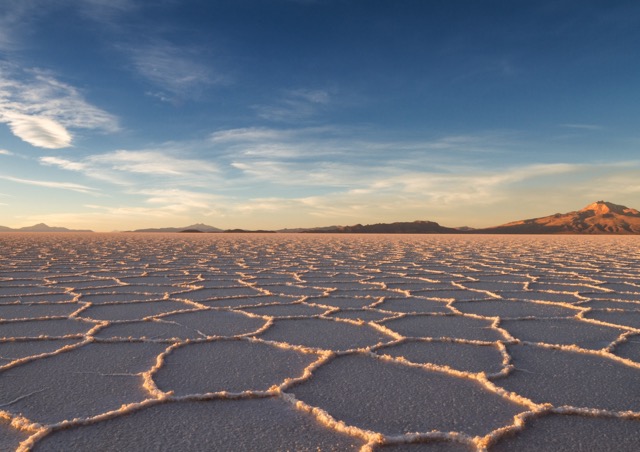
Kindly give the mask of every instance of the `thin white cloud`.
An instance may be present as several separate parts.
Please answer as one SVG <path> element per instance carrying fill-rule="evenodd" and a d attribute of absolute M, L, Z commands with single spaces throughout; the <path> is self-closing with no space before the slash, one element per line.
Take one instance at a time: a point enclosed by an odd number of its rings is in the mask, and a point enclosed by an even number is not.
<path fill-rule="evenodd" d="M 0 179 L 18 183 L 23 184 L 51 188 L 68 190 L 83 193 L 95 193 L 98 191 L 96 189 L 83 185 L 74 183 L 66 182 L 46 181 L 18 178 L 10 176 L 4 176 L 0 175 Z"/>
<path fill-rule="evenodd" d="M 282 97 L 269 104 L 259 104 L 251 106 L 259 117 L 267 120 L 284 122 L 297 121 L 311 117 L 330 104 L 331 96 L 329 92 L 324 90 L 302 89 L 286 90 Z"/>
<path fill-rule="evenodd" d="M 0 149 L 0 155 L 4 155 L 9 156 L 15 155 L 13 153 L 9 151 L 4 149 Z"/>
<path fill-rule="evenodd" d="M 165 187 L 177 184 L 196 186 L 210 183 L 213 176 L 217 176 L 220 171 L 217 165 L 201 159 L 192 159 L 175 156 L 179 150 L 143 150 L 137 151 L 119 150 L 113 152 L 88 156 L 82 159 L 76 160 L 54 156 L 40 157 L 39 162 L 44 165 L 57 167 L 65 170 L 79 172 L 89 177 L 124 186 L 137 186 L 158 183 L 158 178 L 162 178 L 162 183 Z"/>
<path fill-rule="evenodd" d="M 83 171 L 87 169 L 87 165 L 81 162 L 76 162 L 61 158 L 50 156 L 42 157 L 38 160 L 43 164 L 51 166 L 57 166 L 63 169 L 73 171 Z"/>
<path fill-rule="evenodd" d="M 97 164 L 109 167 L 114 170 L 133 173 L 138 173 L 154 175 L 181 176 L 192 176 L 201 175 L 207 173 L 214 173 L 218 171 L 217 165 L 201 160 L 181 158 L 175 157 L 164 152 L 152 150 L 142 151 L 119 150 L 111 153 L 96 155 L 88 157 L 87 161 L 92 164 Z"/>
<path fill-rule="evenodd" d="M 49 149 L 57 149 L 72 146 L 73 136 L 69 129 L 80 128 L 101 130 L 107 132 L 118 131 L 118 123 L 115 117 L 88 103 L 77 89 L 58 80 L 48 73 L 35 69 L 25 70 L 6 63 L 0 63 L 0 122 L 6 123 L 14 135 L 34 146 Z"/>
<path fill-rule="evenodd" d="M 150 91 L 149 94 L 162 100 L 189 99 L 197 98 L 205 88 L 217 84 L 226 83 L 227 79 L 208 66 L 202 63 L 201 50 L 193 48 L 185 48 L 163 41 L 158 41 L 150 43 L 132 46 L 122 47 L 130 56 L 137 72 L 143 77 L 162 90 L 164 92 L 156 92 Z"/>
<path fill-rule="evenodd" d="M 591 131 L 602 130 L 603 128 L 602 126 L 594 124 L 585 124 L 573 123 L 570 123 L 566 124 L 560 124 L 561 127 L 574 129 L 591 130 Z"/>
<path fill-rule="evenodd" d="M 252 127 L 246 128 L 239 128 L 223 130 L 216 132 L 211 135 L 210 140 L 213 143 L 234 143 L 259 142 L 278 140 L 282 140 L 288 138 L 292 135 L 292 131 L 268 128 Z"/>

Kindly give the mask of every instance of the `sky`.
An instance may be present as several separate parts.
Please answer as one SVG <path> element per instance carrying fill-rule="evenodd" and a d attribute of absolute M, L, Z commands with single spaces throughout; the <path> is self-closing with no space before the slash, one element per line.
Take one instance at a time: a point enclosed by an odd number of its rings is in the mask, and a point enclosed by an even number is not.
<path fill-rule="evenodd" d="M 50 225 L 107 231 L 204 223 L 221 228 L 270 229 L 423 220 L 436 221 L 443 225 L 480 227 L 575 210 L 600 199 L 640 209 L 640 2 L 609 0 L 444 0 L 2 0 L 0 7 L 0 226 L 20 227 L 42 222 Z"/>

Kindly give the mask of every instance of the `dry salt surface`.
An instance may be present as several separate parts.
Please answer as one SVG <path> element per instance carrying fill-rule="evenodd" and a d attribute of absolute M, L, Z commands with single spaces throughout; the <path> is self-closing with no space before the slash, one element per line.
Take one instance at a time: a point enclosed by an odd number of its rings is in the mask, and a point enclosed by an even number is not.
<path fill-rule="evenodd" d="M 207 450 L 554 451 L 636 451 L 640 449 L 640 237 L 544 236 L 448 236 L 161 234 L 10 234 L 0 234 L 0 450 L 44 451 Z"/>

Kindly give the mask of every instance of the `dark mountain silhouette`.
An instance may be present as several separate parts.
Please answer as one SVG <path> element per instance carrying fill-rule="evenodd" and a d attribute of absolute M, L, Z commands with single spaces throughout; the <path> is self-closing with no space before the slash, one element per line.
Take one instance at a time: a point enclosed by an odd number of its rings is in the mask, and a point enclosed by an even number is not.
<path fill-rule="evenodd" d="M 640 234 L 640 212 L 634 209 L 604 201 L 598 201 L 579 210 L 562 214 L 558 213 L 549 216 L 511 222 L 500 226 L 474 230 L 473 233 L 528 234 Z"/>
<path fill-rule="evenodd" d="M 16 228 L 17 229 L 0 226 L 0 232 L 94 232 L 89 230 L 78 230 L 70 229 L 63 227 L 51 227 L 43 223 L 41 223 L 28 227 Z"/>
<path fill-rule="evenodd" d="M 309 229 L 301 231 L 307 233 L 403 233 L 407 234 L 430 233 L 460 233 L 460 231 L 454 228 L 444 227 L 435 222 L 429 221 L 416 221 L 412 222 L 399 222 L 386 224 L 384 223 L 368 225 L 359 224 L 351 226 L 339 226 L 327 228 L 323 228 Z"/>
<path fill-rule="evenodd" d="M 143 229 L 138 229 L 130 232 L 154 232 L 163 233 L 186 232 L 222 232 L 222 230 L 218 228 L 200 223 L 188 226 L 182 227 L 149 228 Z"/>

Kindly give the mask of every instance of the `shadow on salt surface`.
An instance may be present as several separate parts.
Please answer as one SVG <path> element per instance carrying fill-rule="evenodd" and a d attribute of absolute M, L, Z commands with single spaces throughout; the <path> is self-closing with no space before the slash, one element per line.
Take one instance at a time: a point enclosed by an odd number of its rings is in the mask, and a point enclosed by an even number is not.
<path fill-rule="evenodd" d="M 164 364 L 153 377 L 158 387 L 165 392 L 174 391 L 176 395 L 200 394 L 224 391 L 232 392 L 255 391 L 266 391 L 272 387 L 281 385 L 286 379 L 301 377 L 306 367 L 320 358 L 317 353 L 305 353 L 297 350 L 287 349 L 259 342 L 246 340 L 218 340 L 212 342 L 187 344 L 172 350 L 165 358 Z"/>
<path fill-rule="evenodd" d="M 384 321 L 382 324 L 392 330 L 406 337 L 432 337 L 434 338 L 445 337 L 472 340 L 489 341 L 495 341 L 505 339 L 499 331 L 492 327 L 492 321 L 491 320 L 468 317 L 457 315 L 414 315 L 401 318 Z"/>
<path fill-rule="evenodd" d="M 542 417 L 528 420 L 524 431 L 519 432 L 515 435 L 506 437 L 489 449 L 493 451 L 500 452 L 518 451 L 529 452 L 550 451 L 582 451 L 586 452 L 612 450 L 619 452 L 637 452 L 640 444 L 640 420 L 602 417 L 597 418 L 575 415 L 564 415 L 550 414 Z"/>
<path fill-rule="evenodd" d="M 513 291 L 519 291 L 524 290 L 525 282 L 516 282 L 494 281 L 466 281 L 459 283 L 466 287 L 472 289 L 480 290 L 484 290 L 496 293 L 506 292 Z"/>
<path fill-rule="evenodd" d="M 465 444 L 458 443 L 447 441 L 435 441 L 433 440 L 428 442 L 385 445 L 375 447 L 374 450 L 380 452 L 461 452 L 468 452 L 475 451 L 475 448 Z"/>
<path fill-rule="evenodd" d="M 425 364 L 430 363 L 442 366 L 448 366 L 459 371 L 495 373 L 500 372 L 503 367 L 503 356 L 501 352 L 496 346 L 490 345 L 489 346 L 441 341 L 410 341 L 397 345 L 387 346 L 377 349 L 375 353 L 381 355 L 388 355 L 394 357 L 403 357 L 410 362 L 418 364 Z"/>
<path fill-rule="evenodd" d="M 78 301 L 89 302 L 96 305 L 103 304 L 125 303 L 138 302 L 148 302 L 157 301 L 158 299 L 164 297 L 157 294 L 125 293 L 115 294 L 100 294 L 86 295 L 83 293 Z"/>
<path fill-rule="evenodd" d="M 96 337 L 101 338 L 167 339 L 201 339 L 208 336 L 234 336 L 253 332 L 263 327 L 267 321 L 261 318 L 250 317 L 244 313 L 213 310 L 202 310 L 193 312 L 173 314 L 168 315 L 151 320 L 112 324 L 99 331 Z"/>
<path fill-rule="evenodd" d="M 83 335 L 96 326 L 96 324 L 85 321 L 70 319 L 56 319 L 52 320 L 28 320 L 6 321 L 0 322 L 0 339 L 15 338 L 37 338 L 42 336 L 53 337 L 59 337 L 73 335 Z"/>
<path fill-rule="evenodd" d="M 0 415 L 0 450 L 5 451 L 16 450 L 21 442 L 25 440 L 29 435 L 28 433 L 20 431 L 11 427 L 10 421 L 6 420 Z"/>
<path fill-rule="evenodd" d="M 119 408 L 122 404 L 145 400 L 149 395 L 142 387 L 142 377 L 138 374 L 153 366 L 157 355 L 164 351 L 164 346 L 160 344 L 140 343 L 111 343 L 107 344 L 92 344 L 20 365 L 4 371 L 0 375 L 0 409 L 16 414 L 21 414 L 36 422 L 45 423 L 52 423 L 75 418 L 91 416 Z"/>
<path fill-rule="evenodd" d="M 440 290 L 418 291 L 411 291 L 411 295 L 417 297 L 421 297 L 429 299 L 444 300 L 471 301 L 488 299 L 491 296 L 485 292 L 473 292 L 475 291 L 461 289 L 457 290 L 453 289 L 454 290 Z"/>
<path fill-rule="evenodd" d="M 224 287 L 208 289 L 199 289 L 182 292 L 174 295 L 174 298 L 185 299 L 196 302 L 200 302 L 222 298 L 241 297 L 249 297 L 259 295 L 263 292 L 248 286 L 236 286 L 232 287 Z"/>
<path fill-rule="evenodd" d="M 55 340 L 14 341 L 0 342 L 0 365 L 5 365 L 12 361 L 31 356 L 49 353 L 69 345 L 79 343 L 81 339 L 58 339 Z"/>
<path fill-rule="evenodd" d="M 72 293 L 51 293 L 53 294 L 31 295 L 24 295 L 12 297 L 6 297 L 0 298 L 0 303 L 4 304 L 18 302 L 26 304 L 30 303 L 51 302 L 72 302 L 76 299 L 76 295 Z"/>
<path fill-rule="evenodd" d="M 108 304 L 103 304 L 95 306 L 91 306 L 82 312 L 79 317 L 96 320 L 118 321 L 127 320 L 141 320 L 146 317 L 152 316 L 175 311 L 195 309 L 194 305 L 172 300 L 156 300 L 154 301 Z M 0 314 L 2 310 L 0 306 Z"/>
<path fill-rule="evenodd" d="M 434 430 L 445 432 L 456 431 L 472 435 L 484 435 L 497 428 L 511 424 L 515 415 L 527 409 L 490 392 L 477 381 L 419 368 L 409 367 L 367 355 L 354 354 L 340 356 L 317 369 L 313 378 L 292 387 L 287 392 L 293 393 L 296 398 L 310 405 L 322 408 L 335 418 L 343 421 L 347 424 L 393 436 L 413 432 L 430 432 Z"/>
<path fill-rule="evenodd" d="M 376 298 L 360 297 L 338 297 L 332 295 L 331 297 L 311 298 L 306 299 L 306 302 L 325 306 L 349 309 L 362 309 L 380 301 Z"/>
<path fill-rule="evenodd" d="M 623 358 L 627 358 L 640 363 L 640 335 L 632 335 L 627 338 L 627 341 L 617 344 L 613 351 L 614 354 Z"/>
<path fill-rule="evenodd" d="M 467 302 L 454 302 L 453 307 L 461 312 L 491 317 L 495 316 L 503 318 L 536 317 L 536 318 L 555 317 L 572 317 L 578 314 L 581 310 L 555 305 L 524 301 L 504 300 L 492 299 L 494 300 L 487 300 Z"/>
<path fill-rule="evenodd" d="M 115 296 L 133 294 L 155 294 L 156 297 L 164 295 L 166 293 L 171 293 L 180 291 L 179 287 L 172 286 L 168 285 L 164 286 L 155 286 L 151 285 L 147 286 L 143 285 L 119 285 L 116 286 L 94 289 L 83 290 L 83 294 L 87 296 L 98 295 L 113 295 Z"/>
<path fill-rule="evenodd" d="M 259 399 L 220 400 L 165 403 L 149 407 L 128 415 L 101 422 L 54 432 L 35 445 L 35 451 L 105 451 L 142 450 L 165 451 L 233 451 L 264 450 L 267 446 L 270 450 L 317 451 L 320 444 L 324 450 L 357 450 L 363 445 L 362 441 L 322 427 L 312 416 L 296 410 L 288 403 L 280 399 L 265 398 Z"/>
<path fill-rule="evenodd" d="M 223 298 L 214 300 L 198 301 L 199 304 L 206 306 L 218 308 L 235 308 L 247 306 L 257 306 L 269 304 L 280 303 L 284 304 L 299 301 L 302 297 L 294 297 L 296 296 L 289 297 L 273 295 L 258 295 L 258 296 L 227 298 Z"/>
<path fill-rule="evenodd" d="M 4 287 L 0 286 L 0 300 L 3 298 L 9 298 L 24 295 L 38 295 L 55 294 L 59 294 L 66 293 L 64 289 L 57 288 L 50 286 L 31 286 L 27 287 L 17 286 L 13 287 L 4 285 Z"/>
<path fill-rule="evenodd" d="M 495 384 L 528 398 L 537 403 L 551 403 L 555 406 L 569 405 L 575 407 L 597 408 L 618 411 L 632 410 L 640 412 L 640 393 L 637 389 L 640 385 L 640 369 L 614 360 L 593 352 L 582 352 L 575 350 L 565 350 L 529 345 L 511 345 L 506 347 L 516 369 L 505 378 L 495 379 Z"/>
<path fill-rule="evenodd" d="M 352 310 L 343 310 L 327 315 L 329 317 L 361 321 L 379 321 L 388 318 L 393 317 L 397 315 L 396 313 L 389 313 L 381 312 L 374 310 L 365 310 L 356 309 Z"/>
<path fill-rule="evenodd" d="M 20 319 L 46 317 L 66 317 L 68 316 L 82 307 L 82 305 L 75 303 L 62 303 L 50 304 L 10 304 L 0 305 L 0 320 Z"/>
<path fill-rule="evenodd" d="M 565 345 L 575 344 L 583 348 L 598 350 L 606 347 L 627 330 L 617 328 L 598 325 L 575 319 L 529 319 L 525 320 L 507 320 L 501 321 L 500 326 L 506 330 L 516 338 L 523 341 Z"/>
<path fill-rule="evenodd" d="M 366 347 L 395 340 L 395 338 L 380 331 L 368 324 L 364 323 L 360 325 L 350 322 L 319 318 L 309 319 L 284 319 L 276 320 L 272 326 L 259 335 L 261 339 L 326 350 L 342 351 Z"/>
<path fill-rule="evenodd" d="M 410 298 L 406 299 L 385 299 L 382 304 L 376 305 L 377 308 L 400 313 L 450 313 L 451 311 L 444 302 L 417 298 Z"/>
<path fill-rule="evenodd" d="M 313 306 L 311 306 L 304 303 L 297 303 L 293 304 L 274 305 L 244 308 L 241 310 L 258 315 L 277 317 L 308 316 L 321 315 L 329 309 Z"/>
<path fill-rule="evenodd" d="M 559 302 L 570 303 L 574 303 L 585 300 L 581 297 L 572 293 L 559 293 L 535 291 L 523 291 L 521 292 L 504 292 L 499 295 L 504 299 L 519 301 L 524 301 L 528 300 L 535 301 Z"/>
<path fill-rule="evenodd" d="M 326 293 L 328 289 L 318 288 L 314 287 L 310 287 L 299 285 L 265 285 L 260 287 L 272 294 L 278 295 L 301 296 L 305 296 L 314 297 L 321 296 Z"/>
<path fill-rule="evenodd" d="M 583 308 L 591 308 L 595 310 L 604 309 L 610 309 L 630 311 L 640 311 L 640 297 L 638 301 L 624 300 L 603 300 L 593 299 L 580 304 L 579 306 Z"/>
<path fill-rule="evenodd" d="M 583 317 L 596 320 L 625 327 L 640 329 L 640 312 L 638 311 L 615 312 L 611 311 L 592 311 L 585 314 Z"/>

